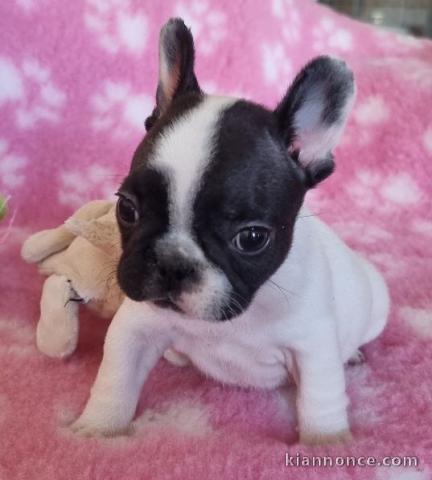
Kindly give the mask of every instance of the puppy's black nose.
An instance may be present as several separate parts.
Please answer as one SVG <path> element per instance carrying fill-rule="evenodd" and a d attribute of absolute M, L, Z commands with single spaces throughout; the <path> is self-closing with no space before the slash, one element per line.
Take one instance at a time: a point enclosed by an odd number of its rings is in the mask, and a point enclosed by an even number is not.
<path fill-rule="evenodd" d="M 158 271 L 161 282 L 162 289 L 170 293 L 180 293 L 181 290 L 187 290 L 189 286 L 197 280 L 197 269 L 193 264 L 186 261 L 177 259 L 177 260 L 169 262 L 158 262 Z"/>

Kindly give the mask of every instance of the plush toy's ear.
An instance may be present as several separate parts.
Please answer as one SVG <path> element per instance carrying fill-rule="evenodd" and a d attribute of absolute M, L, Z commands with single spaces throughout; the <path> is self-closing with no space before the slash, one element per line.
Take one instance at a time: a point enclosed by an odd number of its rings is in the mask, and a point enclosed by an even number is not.
<path fill-rule="evenodd" d="M 185 25 L 182 19 L 176 18 L 172 18 L 161 29 L 159 41 L 159 81 L 156 96 L 156 106 L 151 116 L 147 118 L 145 126 L 148 131 L 151 128 L 157 119 L 166 111 L 173 99 L 180 95 L 190 92 L 195 92 L 199 93 L 201 91 L 194 72 L 194 59 L 195 55 L 193 38 L 191 32 Z"/>
<path fill-rule="evenodd" d="M 344 62 L 328 57 L 318 57 L 305 66 L 298 75 L 275 111 L 279 127 L 286 145 L 293 157 L 305 171 L 308 188 L 312 187 L 332 173 L 334 166 L 332 150 L 338 142 L 343 130 L 355 96 L 355 87 L 353 75 Z"/>

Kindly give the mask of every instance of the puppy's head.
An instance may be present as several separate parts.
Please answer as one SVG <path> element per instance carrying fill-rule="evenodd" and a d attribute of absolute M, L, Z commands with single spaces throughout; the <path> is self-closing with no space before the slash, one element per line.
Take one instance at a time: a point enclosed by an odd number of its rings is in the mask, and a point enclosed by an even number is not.
<path fill-rule="evenodd" d="M 119 283 L 125 294 L 136 301 L 150 301 L 162 308 L 170 308 L 192 317 L 214 321 L 232 318 L 246 309 L 257 290 L 282 264 L 290 249 L 295 221 L 306 191 L 330 174 L 334 167 L 331 151 L 339 139 L 354 96 L 353 76 L 343 62 L 325 57 L 316 58 L 301 71 L 276 109 L 271 111 L 253 103 L 239 99 L 205 95 L 200 89 L 194 71 L 194 48 L 191 33 L 180 19 L 172 19 L 163 28 L 160 35 L 160 67 L 155 109 L 146 123 L 148 133 L 136 150 L 130 172 L 120 188 L 117 209 L 117 217 L 122 237 L 123 252 L 118 269 Z"/>

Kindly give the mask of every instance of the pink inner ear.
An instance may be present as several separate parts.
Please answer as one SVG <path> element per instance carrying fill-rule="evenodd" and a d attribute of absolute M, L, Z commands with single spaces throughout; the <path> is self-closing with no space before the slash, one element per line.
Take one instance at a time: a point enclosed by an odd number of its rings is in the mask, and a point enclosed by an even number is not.
<path fill-rule="evenodd" d="M 179 58 L 176 58 L 174 64 L 170 66 L 167 60 L 166 56 L 163 51 L 161 51 L 160 58 L 159 76 L 160 84 L 162 89 L 163 97 L 163 101 L 162 110 L 166 109 L 172 100 L 177 88 L 179 82 L 180 76 L 180 63 Z"/>

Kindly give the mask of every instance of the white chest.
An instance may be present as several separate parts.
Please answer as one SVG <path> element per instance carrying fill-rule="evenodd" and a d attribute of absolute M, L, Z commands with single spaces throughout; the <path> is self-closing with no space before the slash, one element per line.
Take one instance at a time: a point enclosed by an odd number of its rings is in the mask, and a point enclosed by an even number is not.
<path fill-rule="evenodd" d="M 289 353 L 276 345 L 262 332 L 251 329 L 242 331 L 238 328 L 228 324 L 224 325 L 207 325 L 198 332 L 182 329 L 174 343 L 173 348 L 187 356 L 197 368 L 205 374 L 221 382 L 245 387 L 268 388 L 275 388 L 286 382 L 289 377 L 289 367 L 292 363 Z"/>

